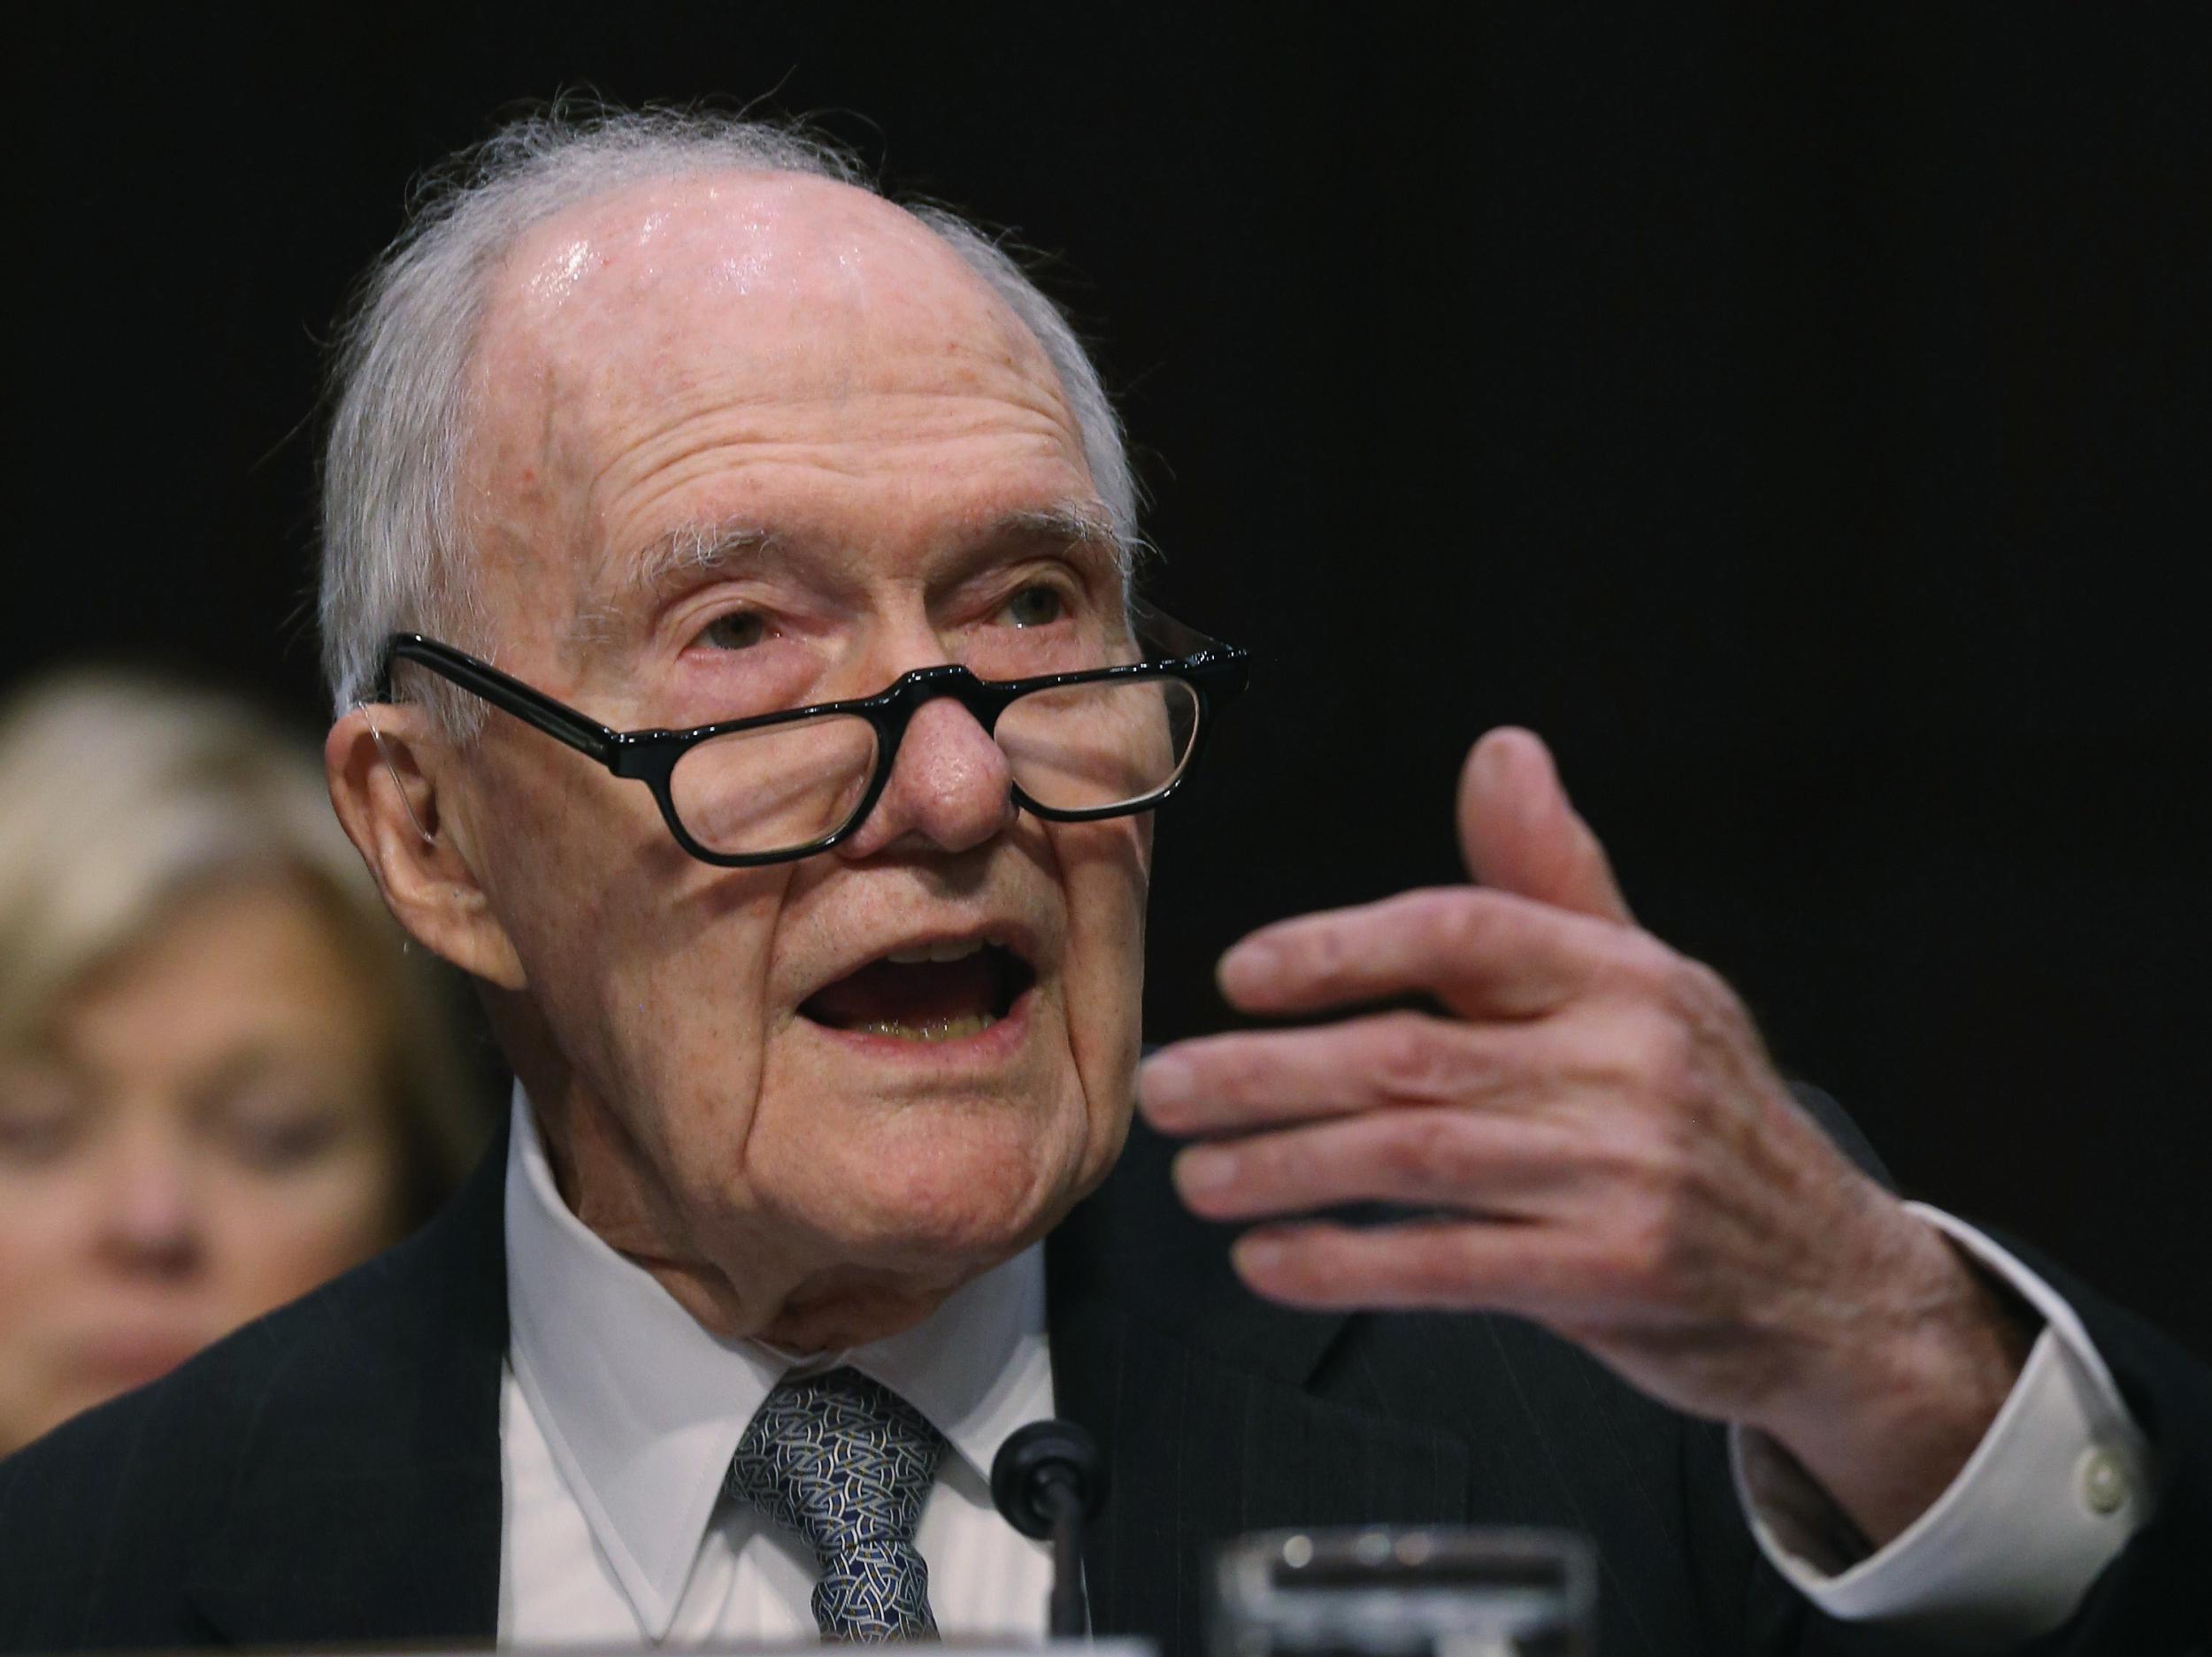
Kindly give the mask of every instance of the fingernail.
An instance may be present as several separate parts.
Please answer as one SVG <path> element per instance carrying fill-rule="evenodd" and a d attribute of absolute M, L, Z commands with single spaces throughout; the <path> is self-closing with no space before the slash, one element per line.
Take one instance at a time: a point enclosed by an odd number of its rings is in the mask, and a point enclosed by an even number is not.
<path fill-rule="evenodd" d="M 1488 789 L 1495 791 L 1507 781 L 1510 760 L 1508 742 L 1494 736 L 1481 742 L 1475 756 L 1475 763 L 1481 782 Z"/>
<path fill-rule="evenodd" d="M 1273 987 L 1282 976 L 1281 952 L 1271 943 L 1246 942 L 1236 946 L 1225 955 L 1218 966 L 1218 979 L 1224 991 L 1233 998 L 1263 994 Z"/>
<path fill-rule="evenodd" d="M 1196 1091 L 1194 1070 L 1186 1061 L 1169 1054 L 1148 1059 L 1140 1069 L 1138 1079 L 1140 1096 L 1148 1115 L 1174 1114 L 1191 1102 Z"/>
<path fill-rule="evenodd" d="M 1198 1147 L 1184 1152 L 1175 1160 L 1174 1175 L 1179 1188 L 1187 1195 L 1204 1194 L 1220 1190 L 1230 1183 L 1234 1174 L 1234 1155 L 1226 1151 Z"/>

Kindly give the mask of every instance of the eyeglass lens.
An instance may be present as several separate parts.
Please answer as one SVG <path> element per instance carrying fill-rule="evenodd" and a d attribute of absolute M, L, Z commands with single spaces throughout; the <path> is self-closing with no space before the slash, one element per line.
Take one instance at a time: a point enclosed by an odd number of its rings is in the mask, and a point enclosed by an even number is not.
<path fill-rule="evenodd" d="M 764 855 L 812 844 L 847 825 L 865 796 L 878 761 L 878 739 L 871 722 L 852 715 L 830 715 L 716 737 L 686 750 L 671 777 L 671 796 L 685 832 L 707 850 L 726 855 Z M 1036 804 L 1053 810 L 1102 810 L 1138 802 L 1162 792 L 1177 779 L 1194 750 L 1198 720 L 1198 693 L 1181 679 L 1159 678 L 1056 687 L 1025 694 L 1004 708 L 995 730 L 1016 786 Z"/>

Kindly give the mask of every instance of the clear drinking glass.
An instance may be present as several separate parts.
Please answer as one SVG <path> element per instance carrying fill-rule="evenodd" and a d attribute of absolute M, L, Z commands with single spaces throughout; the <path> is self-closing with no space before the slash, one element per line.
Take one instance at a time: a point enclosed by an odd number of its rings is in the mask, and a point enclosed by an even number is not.
<path fill-rule="evenodd" d="M 1273 1531 L 1239 1538 L 1216 1556 L 1210 1657 L 1589 1657 L 1594 1651 L 1596 1563 L 1588 1541 L 1570 1532 L 1528 1529 L 1376 1529 Z"/>

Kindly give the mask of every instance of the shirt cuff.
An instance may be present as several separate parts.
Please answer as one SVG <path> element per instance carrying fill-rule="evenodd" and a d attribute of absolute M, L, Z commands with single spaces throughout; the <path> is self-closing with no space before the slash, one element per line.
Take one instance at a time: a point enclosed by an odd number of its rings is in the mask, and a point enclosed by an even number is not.
<path fill-rule="evenodd" d="M 1873 1622 L 1968 1649 L 2029 1640 L 2063 1623 L 2102 1569 L 2152 1516 L 2149 1449 L 2078 1317 L 2060 1295 L 2002 1247 L 1954 1217 L 1918 1203 L 1905 1205 L 2023 1299 L 2045 1322 L 2016 1385 L 1969 1461 L 1936 1503 L 1888 1545 L 1870 1553 L 1846 1515 L 1778 1444 L 1759 1431 L 1732 1428 L 1729 1437 L 1736 1488 L 1759 1545 L 1773 1566 L 1823 1613 L 1842 1621 Z"/>

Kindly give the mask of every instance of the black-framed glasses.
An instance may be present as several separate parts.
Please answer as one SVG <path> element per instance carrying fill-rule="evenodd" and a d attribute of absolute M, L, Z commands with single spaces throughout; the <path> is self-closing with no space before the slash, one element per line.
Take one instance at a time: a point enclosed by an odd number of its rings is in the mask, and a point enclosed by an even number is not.
<path fill-rule="evenodd" d="M 1137 636 L 1148 658 L 1132 664 L 1008 680 L 985 680 L 956 663 L 910 670 L 878 694 L 715 723 L 687 730 L 615 731 L 459 649 L 416 633 L 391 634 L 378 677 L 378 700 L 390 701 L 391 676 L 401 661 L 427 669 L 605 766 L 613 775 L 646 783 L 675 840 L 694 857 L 720 867 L 749 867 L 795 860 L 833 848 L 864 822 L 887 785 L 905 730 L 918 709 L 941 695 L 956 699 L 996 740 L 1008 759 L 1015 802 L 1038 817 L 1056 821 L 1091 821 L 1153 809 L 1180 788 L 1210 733 L 1213 714 L 1246 687 L 1248 654 L 1152 611 L 1140 611 Z"/>

